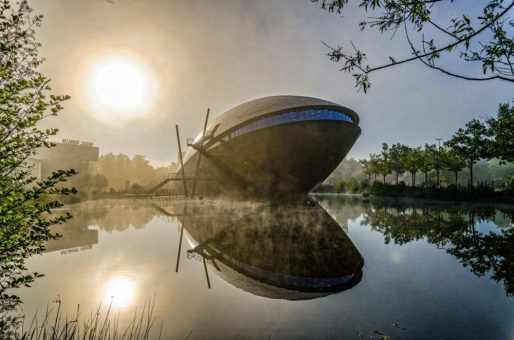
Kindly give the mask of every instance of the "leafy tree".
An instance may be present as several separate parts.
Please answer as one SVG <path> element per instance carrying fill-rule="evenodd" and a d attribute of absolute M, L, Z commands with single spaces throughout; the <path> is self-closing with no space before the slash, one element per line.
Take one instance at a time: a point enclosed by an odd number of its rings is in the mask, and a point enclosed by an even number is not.
<path fill-rule="evenodd" d="M 74 181 L 74 185 L 80 190 L 85 189 L 87 190 L 94 189 L 100 190 L 108 186 L 108 180 L 104 175 L 100 174 L 85 174 L 82 176 L 77 176 Z"/>
<path fill-rule="evenodd" d="M 0 0 L 0 191 L 0 320 L 4 320 L 9 310 L 15 307 L 19 300 L 16 296 L 6 293 L 9 289 L 30 284 L 40 273 L 27 274 L 24 265 L 25 258 L 44 249 L 44 241 L 54 237 L 48 227 L 71 218 L 69 214 L 58 215 L 52 214 L 54 209 L 61 206 L 60 202 L 54 199 L 41 200 L 49 194 L 66 194 L 75 193 L 74 189 L 63 188 L 55 186 L 75 173 L 73 170 L 55 172 L 50 178 L 35 184 L 35 178 L 29 177 L 29 170 L 23 164 L 25 160 L 35 154 L 38 148 L 53 146 L 47 139 L 57 133 L 57 129 L 40 129 L 37 123 L 51 115 L 56 115 L 62 108 L 61 103 L 70 97 L 50 95 L 49 80 L 36 70 L 43 60 L 38 57 L 39 44 L 35 38 L 35 28 L 40 25 L 43 16 L 33 15 L 27 1 L 21 1 L 13 8 L 10 0 Z M 8 338 L 12 331 L 8 323 L 0 322 L 0 334 L 6 334 Z"/>
<path fill-rule="evenodd" d="M 105 176 L 110 187 L 114 189 L 125 189 L 125 182 L 133 182 L 145 185 L 160 176 L 168 173 L 175 172 L 177 168 L 177 163 L 172 163 L 166 167 L 154 168 L 145 157 L 144 155 L 135 155 L 131 158 L 124 154 L 119 154 L 115 155 L 109 152 L 109 154 L 101 155 L 99 159 L 95 164 L 94 172 Z"/>
<path fill-rule="evenodd" d="M 376 182 L 376 177 L 378 173 L 379 175 L 380 162 L 376 155 L 372 154 L 370 156 L 369 164 L 370 172 L 374 175 L 374 179 Z"/>
<path fill-rule="evenodd" d="M 363 170 L 363 174 L 367 177 L 367 182 L 369 183 L 371 182 L 372 168 L 370 161 L 365 159 L 361 159 L 363 160 L 359 160 L 359 162 L 362 166 Z"/>
<path fill-rule="evenodd" d="M 359 161 L 352 158 L 344 159 L 334 170 L 327 179 L 325 179 L 324 183 L 331 184 L 335 184 L 338 180 L 343 179 L 347 180 L 352 179 L 361 180 L 363 175 L 363 165 Z"/>
<path fill-rule="evenodd" d="M 414 148 L 408 148 L 408 151 L 406 153 L 404 163 L 405 161 L 405 168 L 411 175 L 411 185 L 414 186 L 416 185 L 416 175 L 417 173 L 423 165 L 423 153 L 420 147 Z"/>
<path fill-rule="evenodd" d="M 435 145 L 431 145 L 425 144 L 425 146 L 423 150 L 422 151 L 422 158 L 420 170 L 425 176 L 425 181 L 424 183 L 426 188 L 428 185 L 428 174 L 433 168 L 433 159 L 435 152 L 436 154 L 437 149 Z"/>
<path fill-rule="evenodd" d="M 432 170 L 433 168 L 436 172 L 436 182 L 438 187 L 440 187 L 440 173 L 443 168 L 444 170 L 445 160 L 445 154 L 444 149 L 443 149 L 439 146 L 436 148 L 434 144 L 430 152 L 430 159 L 432 166 Z"/>
<path fill-rule="evenodd" d="M 389 149 L 389 158 L 391 169 L 395 172 L 396 178 L 396 185 L 399 181 L 399 176 L 405 173 L 405 157 L 408 151 L 408 147 L 399 143 L 391 145 Z"/>
<path fill-rule="evenodd" d="M 497 79 L 514 83 L 514 36 L 512 32 L 514 22 L 508 18 L 514 6 L 514 1 L 490 0 L 482 4 L 471 3 L 466 12 L 445 22 L 433 14 L 440 8 L 452 4 L 454 0 L 359 0 L 359 8 L 366 18 L 358 24 L 362 31 L 368 28 L 377 29 L 380 34 L 391 33 L 393 37 L 401 33 L 410 48 L 410 55 L 392 56 L 375 65 L 368 64 L 366 52 L 357 48 L 352 41 L 349 47 L 338 46 L 334 47 L 325 44 L 330 50 L 328 55 L 332 61 L 342 63 L 342 71 L 349 73 L 354 77 L 357 88 L 365 92 L 372 86 L 368 75 L 377 71 L 416 61 L 421 62 L 424 66 L 450 76 L 473 81 L 481 81 Z M 349 0 L 310 0 L 330 12 L 343 13 L 349 4 Z M 443 56 L 454 59 L 459 58 L 470 65 L 482 64 L 473 74 L 464 74 L 460 72 L 460 67 L 452 62 L 453 67 L 445 67 L 450 63 L 442 62 Z"/>
<path fill-rule="evenodd" d="M 99 190 L 100 190 L 107 187 L 108 183 L 108 182 L 107 178 L 103 175 L 99 174 L 95 174 L 93 183 L 94 183 L 93 187 Z"/>
<path fill-rule="evenodd" d="M 498 109 L 497 117 L 488 119 L 487 123 L 489 127 L 489 135 L 493 138 L 493 142 L 491 144 L 491 150 L 492 156 L 500 159 L 503 163 L 514 162 L 514 106 L 509 106 L 509 104 L 501 104 Z"/>
<path fill-rule="evenodd" d="M 462 171 L 466 166 L 466 162 L 465 160 L 461 155 L 461 154 L 453 150 L 448 150 L 443 154 L 445 155 L 444 160 L 444 168 L 449 171 L 453 172 L 455 176 L 455 186 L 459 185 L 458 184 L 458 173 Z"/>
<path fill-rule="evenodd" d="M 465 129 L 460 129 L 454 134 L 450 140 L 444 144 L 448 146 L 463 158 L 467 160 L 470 173 L 470 187 L 473 188 L 473 167 L 476 162 L 477 161 L 488 156 L 489 142 L 487 135 L 487 129 L 485 125 L 476 119 L 474 119 L 467 123 Z"/>
<path fill-rule="evenodd" d="M 378 173 L 383 176 L 383 182 L 384 184 L 386 180 L 386 176 L 392 172 L 391 161 L 390 163 L 389 154 L 389 149 L 387 144 L 383 142 L 382 149 L 382 150 L 378 156 L 376 156 L 377 166 Z"/>

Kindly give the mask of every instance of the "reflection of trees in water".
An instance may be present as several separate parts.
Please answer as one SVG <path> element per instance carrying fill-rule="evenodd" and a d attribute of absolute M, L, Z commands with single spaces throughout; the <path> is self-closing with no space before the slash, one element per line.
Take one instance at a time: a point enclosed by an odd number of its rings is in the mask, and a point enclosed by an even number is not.
<path fill-rule="evenodd" d="M 385 243 L 393 242 L 401 245 L 415 240 L 426 239 L 429 243 L 446 248 L 447 252 L 458 258 L 464 266 L 469 266 L 472 272 L 480 277 L 490 272 L 493 279 L 498 282 L 503 281 L 508 295 L 514 295 L 514 231 L 512 211 L 500 211 L 496 209 L 487 207 L 462 207 L 456 206 L 410 205 L 395 203 L 376 202 L 365 207 L 363 225 L 370 225 L 372 229 L 381 232 L 385 238 Z M 492 222 L 499 227 L 496 231 L 482 232 L 476 227 L 485 222 Z"/>
<path fill-rule="evenodd" d="M 323 200 L 322 203 L 323 208 L 347 233 L 348 231 L 348 220 L 355 221 L 362 213 L 362 200 L 359 198 L 346 198 L 343 204 L 341 204 L 341 200 Z"/>
<path fill-rule="evenodd" d="M 448 252 L 460 259 L 465 266 L 469 265 L 473 273 L 480 277 L 492 270 L 492 278 L 498 282 L 503 281 L 508 295 L 514 296 L 514 228 L 510 228 L 506 230 L 502 230 L 498 233 L 492 233 L 484 234 L 475 232 L 465 237 L 460 237 L 455 241 L 451 240 L 454 244 L 452 248 L 448 249 Z"/>
<path fill-rule="evenodd" d="M 153 218 L 155 215 L 147 203 L 143 203 L 140 201 L 114 201 L 112 202 L 101 201 L 97 202 L 87 202 L 78 205 L 72 209 L 73 219 L 69 221 L 66 225 L 80 227 L 86 227 L 92 225 L 96 225 L 100 229 L 108 232 L 125 230 L 132 226 L 136 229 L 144 228 Z"/>

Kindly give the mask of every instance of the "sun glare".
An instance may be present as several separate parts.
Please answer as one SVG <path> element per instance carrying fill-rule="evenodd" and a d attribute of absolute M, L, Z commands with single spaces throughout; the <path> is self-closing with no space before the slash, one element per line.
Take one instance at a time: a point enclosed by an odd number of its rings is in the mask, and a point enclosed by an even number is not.
<path fill-rule="evenodd" d="M 124 277 L 116 277 L 108 281 L 104 289 L 104 296 L 106 300 L 110 303 L 112 302 L 112 307 L 123 307 L 128 305 L 132 300 L 134 296 L 135 287 L 135 283 L 131 279 Z"/>
<path fill-rule="evenodd" d="M 146 66 L 136 58 L 128 55 L 105 55 L 95 60 L 88 68 L 87 74 L 88 78 L 88 94 L 87 105 L 90 112 L 97 118 L 108 123 L 117 123 L 126 121 L 130 119 L 143 116 L 149 112 L 154 100 L 155 87 L 152 75 Z"/>
<path fill-rule="evenodd" d="M 137 65 L 127 60 L 118 59 L 113 59 L 105 62 L 100 65 L 96 71 L 93 81 L 93 85 L 95 94 L 101 102 L 116 109 L 125 109 L 134 107 L 140 105 L 143 101 L 145 89 L 145 83 L 143 75 Z"/>

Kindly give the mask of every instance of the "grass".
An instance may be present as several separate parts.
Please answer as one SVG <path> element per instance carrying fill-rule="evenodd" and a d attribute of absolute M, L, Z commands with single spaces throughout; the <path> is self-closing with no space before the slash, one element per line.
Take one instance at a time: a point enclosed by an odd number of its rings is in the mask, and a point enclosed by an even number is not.
<path fill-rule="evenodd" d="M 85 339 L 92 340 L 108 339 L 117 340 L 125 339 L 128 340 L 150 339 L 161 338 L 162 332 L 162 322 L 157 335 L 152 330 L 156 320 L 153 314 L 155 302 L 155 298 L 145 303 L 141 311 L 135 310 L 132 320 L 125 328 L 119 328 L 120 316 L 112 314 L 111 304 L 103 316 L 101 312 L 101 306 L 85 320 L 81 321 L 80 306 L 78 306 L 75 315 L 70 318 L 63 313 L 60 300 L 55 301 L 56 307 L 51 308 L 47 307 L 44 315 L 40 318 L 35 314 L 30 323 L 26 324 L 27 319 L 22 321 L 15 333 L 13 338 L 19 339 L 36 340 L 52 340 L 56 339 L 73 340 Z"/>

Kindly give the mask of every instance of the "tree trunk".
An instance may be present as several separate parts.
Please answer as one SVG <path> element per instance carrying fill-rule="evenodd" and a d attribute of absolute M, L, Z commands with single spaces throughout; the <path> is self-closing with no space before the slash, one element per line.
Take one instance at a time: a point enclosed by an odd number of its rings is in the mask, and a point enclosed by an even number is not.
<path fill-rule="evenodd" d="M 437 179 L 437 186 L 439 189 L 440 185 L 440 170 L 438 169 L 436 169 Z"/>
<path fill-rule="evenodd" d="M 383 182 L 385 185 L 386 178 L 386 174 L 383 174 Z"/>
<path fill-rule="evenodd" d="M 425 189 L 428 185 L 428 174 L 429 173 L 425 172 Z"/>
<path fill-rule="evenodd" d="M 454 171 L 455 175 L 455 185 L 457 188 L 458 184 L 458 171 Z"/>
<path fill-rule="evenodd" d="M 396 173 L 396 185 L 398 185 L 399 174 L 397 170 Z"/>
<path fill-rule="evenodd" d="M 472 157 L 470 160 L 469 171 L 470 169 L 470 187 L 472 190 L 473 186 L 473 164 L 474 162 Z"/>

